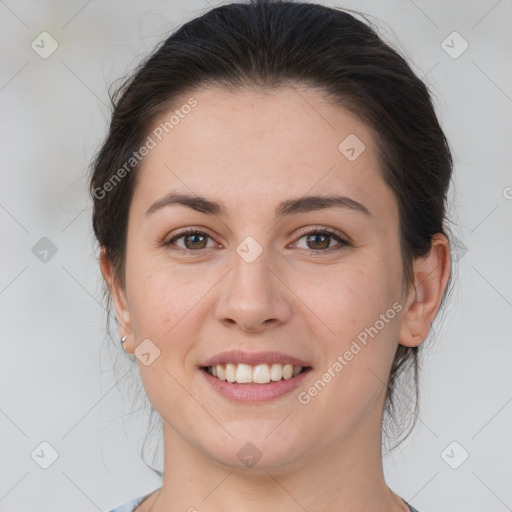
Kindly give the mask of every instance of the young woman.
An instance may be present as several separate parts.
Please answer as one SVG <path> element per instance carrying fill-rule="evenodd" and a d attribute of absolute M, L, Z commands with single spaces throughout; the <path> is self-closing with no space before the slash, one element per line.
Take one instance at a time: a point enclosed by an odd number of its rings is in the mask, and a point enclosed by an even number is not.
<path fill-rule="evenodd" d="M 100 265 L 114 305 L 122 347 L 136 359 L 147 396 L 163 422 L 164 468 L 162 487 L 114 510 L 145 512 L 216 512 L 276 510 L 296 512 L 416 511 L 386 485 L 382 465 L 383 420 L 395 412 L 397 379 L 405 370 L 417 383 L 418 351 L 446 297 L 451 275 L 449 243 L 445 223 L 446 198 L 452 171 L 451 153 L 435 114 L 428 90 L 400 55 L 383 42 L 371 28 L 345 11 L 314 4 L 264 0 L 218 7 L 193 20 L 171 35 L 119 90 L 107 138 L 94 161 L 90 184 L 94 202 L 93 225 L 101 249 Z"/>

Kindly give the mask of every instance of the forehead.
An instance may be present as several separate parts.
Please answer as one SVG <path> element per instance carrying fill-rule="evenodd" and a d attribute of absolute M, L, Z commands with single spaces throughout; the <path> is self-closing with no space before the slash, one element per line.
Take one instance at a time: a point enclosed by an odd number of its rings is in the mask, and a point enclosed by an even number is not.
<path fill-rule="evenodd" d="M 265 93 L 249 89 L 231 91 L 221 88 L 205 89 L 183 97 L 155 123 L 150 134 L 156 145 L 145 158 L 139 173 L 132 206 L 136 208 L 146 207 L 170 190 L 195 194 L 220 200 L 227 205 L 254 211 L 269 203 L 271 207 L 286 198 L 310 194 L 340 193 L 361 202 L 370 202 L 383 214 L 393 213 L 394 196 L 381 177 L 374 139 L 370 130 L 362 121 L 345 109 L 333 105 L 317 90 L 288 87 Z M 176 112 L 191 99 L 196 102 L 195 107 Z"/>

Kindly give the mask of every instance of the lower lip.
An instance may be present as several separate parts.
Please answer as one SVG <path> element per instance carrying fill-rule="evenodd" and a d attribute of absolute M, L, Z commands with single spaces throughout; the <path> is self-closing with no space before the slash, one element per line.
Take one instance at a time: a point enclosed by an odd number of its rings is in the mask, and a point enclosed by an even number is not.
<path fill-rule="evenodd" d="M 309 368 L 291 379 L 272 382 L 265 384 L 242 384 L 223 381 L 211 375 L 204 370 L 200 369 L 206 380 L 210 384 L 220 393 L 229 399 L 240 402 L 256 402 L 269 401 L 275 399 L 293 391 L 303 382 L 312 369 Z"/>

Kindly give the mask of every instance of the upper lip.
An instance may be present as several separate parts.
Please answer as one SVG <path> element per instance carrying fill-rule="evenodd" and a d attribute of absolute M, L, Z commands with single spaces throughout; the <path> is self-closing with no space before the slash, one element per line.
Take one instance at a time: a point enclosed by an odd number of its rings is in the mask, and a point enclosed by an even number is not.
<path fill-rule="evenodd" d="M 229 363 L 243 363 L 251 365 L 279 363 L 282 364 L 291 364 L 295 366 L 307 367 L 311 366 L 309 363 L 296 357 L 291 356 L 283 353 L 273 351 L 257 352 L 246 352 L 238 350 L 232 350 L 217 354 L 206 361 L 202 366 L 205 367 Z"/>

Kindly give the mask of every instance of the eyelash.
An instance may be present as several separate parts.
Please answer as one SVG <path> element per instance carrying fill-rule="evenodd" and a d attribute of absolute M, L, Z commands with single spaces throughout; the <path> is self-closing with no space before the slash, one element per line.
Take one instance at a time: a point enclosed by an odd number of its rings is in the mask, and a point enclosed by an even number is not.
<path fill-rule="evenodd" d="M 324 234 L 336 239 L 339 243 L 339 247 L 330 247 L 327 249 L 314 250 L 308 249 L 302 249 L 310 256 L 317 256 L 343 249 L 346 246 L 350 246 L 351 244 L 341 237 L 338 232 L 330 228 L 316 227 L 315 229 L 299 233 L 300 235 L 297 240 L 309 235 Z M 198 249 L 194 250 L 190 249 L 175 248 L 171 248 L 171 244 L 187 235 L 194 234 L 206 235 L 207 237 L 212 238 L 206 232 L 193 228 L 187 228 L 176 235 L 163 245 L 167 247 L 174 252 L 182 254 L 199 253 L 206 249 Z"/>

